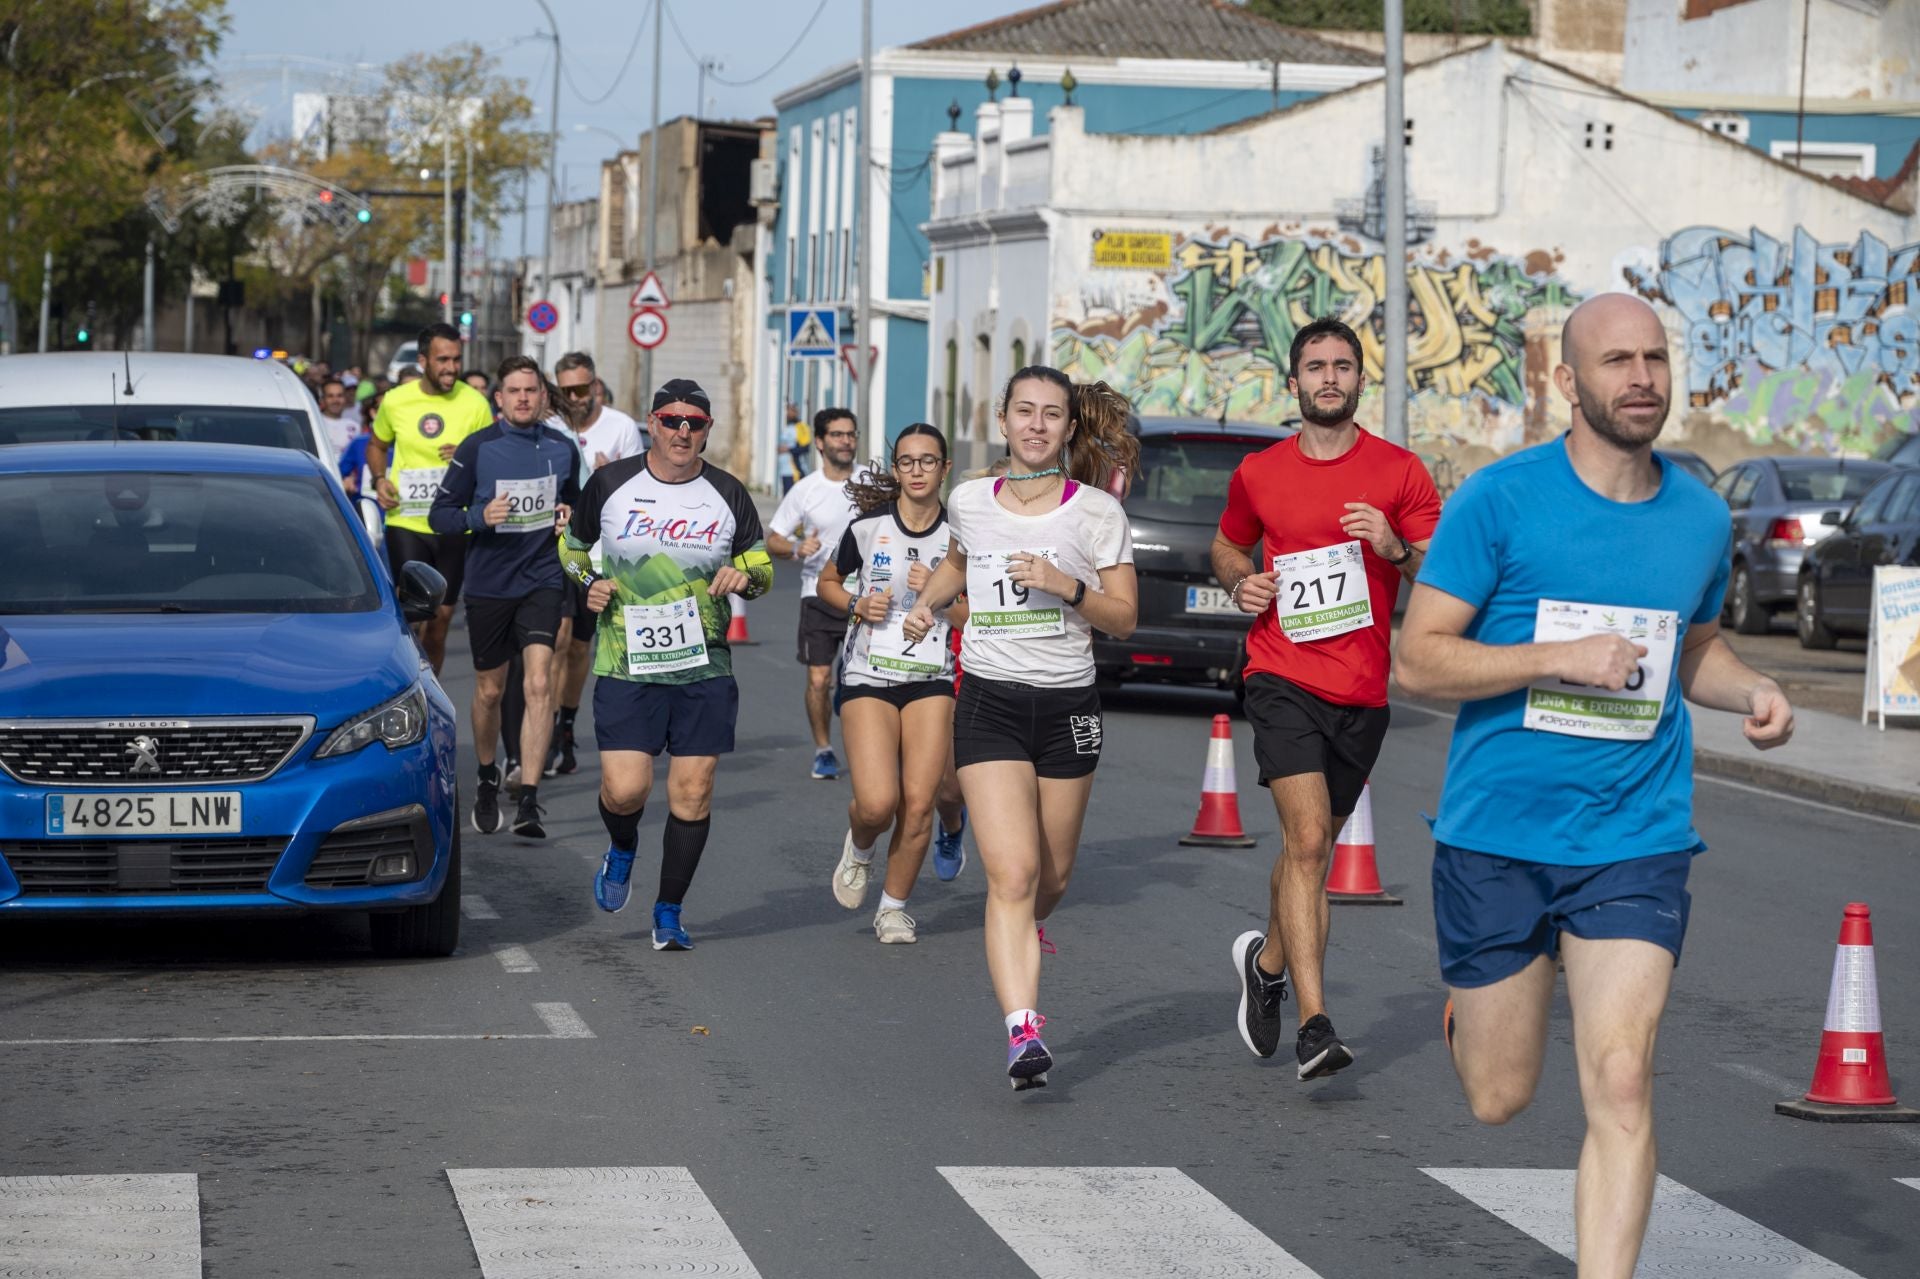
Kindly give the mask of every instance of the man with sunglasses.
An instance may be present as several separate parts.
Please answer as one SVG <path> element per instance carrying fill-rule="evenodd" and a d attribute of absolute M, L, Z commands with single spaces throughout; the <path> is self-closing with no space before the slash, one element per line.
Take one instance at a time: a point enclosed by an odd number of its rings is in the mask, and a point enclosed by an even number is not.
<path fill-rule="evenodd" d="M 827 408 L 814 415 L 813 433 L 821 468 L 802 477 L 784 496 L 772 518 L 767 540 L 771 554 L 802 561 L 802 596 L 798 630 L 798 660 L 807 667 L 805 705 L 815 749 L 811 775 L 814 780 L 836 780 L 840 769 L 831 745 L 832 673 L 847 627 L 847 618 L 817 596 L 819 575 L 858 511 L 847 490 L 857 449 L 858 429 L 854 413 L 844 408 Z"/>
<path fill-rule="evenodd" d="M 712 792 L 719 755 L 732 753 L 739 703 L 726 636 L 731 618 L 730 593 L 756 599 L 772 588 L 773 570 L 753 500 L 739 479 L 702 461 L 712 423 L 710 399 L 695 381 L 673 378 L 653 395 L 651 447 L 639 455 L 607 462 L 591 475 L 563 539 L 561 556 L 569 575 L 586 588 L 587 607 L 598 616 L 594 723 L 601 764 L 600 811 L 611 840 L 593 889 L 597 905 L 615 913 L 627 904 L 642 812 L 654 785 L 654 758 L 665 750 L 672 758 L 652 942 L 655 950 L 692 949 L 680 912 L 709 835 Z M 592 551 L 603 551 L 602 567 L 595 569 Z"/>

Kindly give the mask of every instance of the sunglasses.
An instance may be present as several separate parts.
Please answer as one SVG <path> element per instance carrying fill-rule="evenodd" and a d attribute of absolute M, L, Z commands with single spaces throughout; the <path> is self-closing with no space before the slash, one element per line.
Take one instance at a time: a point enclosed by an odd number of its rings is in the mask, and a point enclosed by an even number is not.
<path fill-rule="evenodd" d="M 563 395 L 572 399 L 587 399 L 592 393 L 593 389 L 592 382 L 574 385 L 560 385 L 559 388 Z"/>
<path fill-rule="evenodd" d="M 656 415 L 654 421 L 660 429 L 675 432 L 683 431 L 698 432 L 706 430 L 712 423 L 711 417 L 675 414 L 673 415 Z"/>
<path fill-rule="evenodd" d="M 910 457 L 896 457 L 894 464 L 895 468 L 904 472 L 936 471 L 947 462 L 945 458 L 933 455 Z"/>

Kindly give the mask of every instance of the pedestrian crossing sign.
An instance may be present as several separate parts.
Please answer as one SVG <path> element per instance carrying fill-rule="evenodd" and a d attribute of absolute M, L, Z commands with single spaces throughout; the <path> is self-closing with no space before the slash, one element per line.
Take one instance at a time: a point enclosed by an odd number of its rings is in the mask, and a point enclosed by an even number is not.
<path fill-rule="evenodd" d="M 839 354 L 838 325 L 838 312 L 830 308 L 796 308 L 787 313 L 788 356 L 796 358 L 837 358 Z"/>

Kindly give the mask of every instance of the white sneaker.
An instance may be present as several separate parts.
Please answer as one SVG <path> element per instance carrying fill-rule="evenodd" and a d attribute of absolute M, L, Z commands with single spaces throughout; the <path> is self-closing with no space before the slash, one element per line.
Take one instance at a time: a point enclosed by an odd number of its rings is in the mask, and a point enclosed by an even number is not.
<path fill-rule="evenodd" d="M 881 909 L 874 917 L 873 928 L 880 943 L 887 944 L 912 944 L 917 942 L 917 922 L 901 908 Z"/>
<path fill-rule="evenodd" d="M 871 876 L 871 862 L 860 862 L 853 857 L 855 847 L 851 830 L 845 836 L 842 853 L 833 875 L 832 889 L 836 900 L 847 910 L 858 910 L 862 906 Z"/>

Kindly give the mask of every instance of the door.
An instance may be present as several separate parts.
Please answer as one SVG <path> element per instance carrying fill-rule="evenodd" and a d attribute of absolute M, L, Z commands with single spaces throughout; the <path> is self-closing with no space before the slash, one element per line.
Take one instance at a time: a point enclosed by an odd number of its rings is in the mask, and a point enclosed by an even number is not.
<path fill-rule="evenodd" d="M 1869 606 L 1872 567 L 1885 552 L 1888 514 L 1896 504 L 1904 504 L 1920 477 L 1892 475 L 1869 491 L 1829 541 L 1834 545 L 1822 548 L 1820 556 L 1823 607 L 1830 620 L 1851 631 L 1864 628 Z"/>

